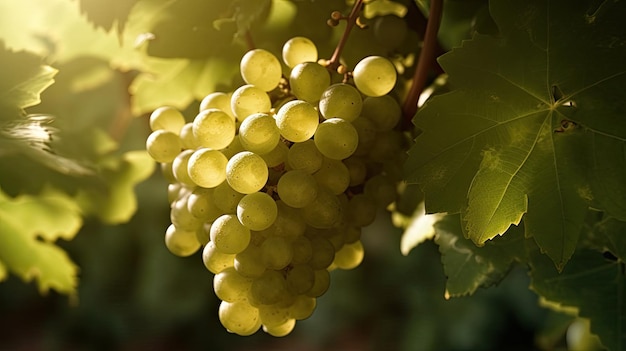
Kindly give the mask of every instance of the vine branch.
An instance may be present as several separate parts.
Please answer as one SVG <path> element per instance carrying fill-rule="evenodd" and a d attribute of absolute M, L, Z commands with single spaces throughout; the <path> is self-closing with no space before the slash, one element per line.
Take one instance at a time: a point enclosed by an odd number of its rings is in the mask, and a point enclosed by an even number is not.
<path fill-rule="evenodd" d="M 346 22 L 346 27 L 331 57 L 326 64 L 329 69 L 335 70 L 339 67 L 341 54 L 347 42 L 350 33 L 354 26 L 357 25 L 357 21 L 361 11 L 363 4 L 364 0 L 356 0 L 354 5 L 349 16 L 345 18 Z"/>
<path fill-rule="evenodd" d="M 438 43 L 437 36 L 441 20 L 443 9 L 443 0 L 432 0 L 430 3 L 429 16 L 424 37 L 423 43 L 418 62 L 411 86 L 403 105 L 403 110 L 404 120 L 406 124 L 410 124 L 411 120 L 417 111 L 417 106 L 418 100 L 425 87 L 429 71 L 435 58 L 435 54 Z"/>

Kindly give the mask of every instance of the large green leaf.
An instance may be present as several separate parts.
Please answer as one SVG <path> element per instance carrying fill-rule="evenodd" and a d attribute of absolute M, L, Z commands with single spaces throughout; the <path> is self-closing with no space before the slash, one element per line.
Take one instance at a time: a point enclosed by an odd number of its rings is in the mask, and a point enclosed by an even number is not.
<path fill-rule="evenodd" d="M 74 294 L 76 289 L 78 268 L 70 259 L 66 253 L 53 243 L 59 238 L 69 240 L 73 238 L 82 225 L 81 210 L 75 200 L 60 192 L 50 189 L 45 189 L 39 195 L 23 195 L 12 199 L 0 191 L 0 280 L 6 276 L 6 270 L 15 274 L 25 281 L 36 279 L 41 293 L 45 293 L 51 288 L 65 294 Z"/>
<path fill-rule="evenodd" d="M 432 98 L 417 115 L 414 122 L 423 131 L 418 137 L 406 165 L 407 180 L 420 184 L 425 192 L 427 212 L 461 213 L 466 236 L 479 245 L 505 232 L 513 224 L 519 224 L 523 216 L 526 235 L 531 236 L 559 269 L 563 267 L 575 249 L 587 209 L 592 201 L 606 211 L 622 217 L 626 204 L 624 170 L 626 166 L 626 94 L 623 89 L 626 84 L 626 31 L 621 14 L 626 13 L 626 2 L 543 1 L 504 0 L 491 2 L 490 10 L 501 31 L 498 37 L 478 35 L 439 59 L 455 91 Z"/>
<path fill-rule="evenodd" d="M 600 252 L 589 250 L 582 250 L 574 255 L 563 271 L 559 273 L 553 266 L 552 262 L 539 252 L 538 247 L 530 253 L 531 275 L 531 289 L 550 302 L 561 308 L 574 307 L 580 317 L 590 318 L 591 324 L 591 331 L 599 336 L 603 345 L 610 350 L 626 350 L 626 278 L 624 266 L 624 262 L 604 258 Z"/>

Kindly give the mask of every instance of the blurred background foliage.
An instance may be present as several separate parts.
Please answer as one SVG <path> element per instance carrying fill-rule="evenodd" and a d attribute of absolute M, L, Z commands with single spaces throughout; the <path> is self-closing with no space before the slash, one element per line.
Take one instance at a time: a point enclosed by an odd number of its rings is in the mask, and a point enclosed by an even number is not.
<path fill-rule="evenodd" d="M 41 92 L 41 103 L 27 108 L 15 120 L 30 114 L 51 114 L 55 137 L 50 143 L 56 155 L 96 172 L 90 176 L 60 171 L 36 158 L 0 154 L 0 188 L 9 195 L 38 194 L 45 183 L 63 192 L 81 206 L 82 226 L 73 240 L 54 240 L 79 268 L 77 289 L 68 296 L 52 289 L 42 296 L 37 285 L 10 273 L 0 285 L 0 350 L 481 350 L 586 350 L 596 347 L 584 321 L 542 308 L 538 297 L 530 291 L 526 270 L 515 267 L 498 286 L 480 290 L 473 296 L 445 300 L 445 279 L 437 246 L 429 240 L 404 256 L 400 253 L 401 230 L 394 227 L 386 213 L 362 234 L 367 256 L 355 271 L 334 271 L 330 289 L 319 301 L 313 317 L 298 324 L 293 334 L 280 340 L 261 333 L 245 338 L 227 333 L 217 319 L 218 300 L 213 293 L 211 274 L 203 267 L 199 253 L 189 258 L 177 258 L 167 251 L 162 238 L 170 222 L 165 180 L 141 154 L 149 131 L 146 114 L 164 104 L 182 108 L 191 119 L 201 97 L 214 90 L 227 90 L 240 83 L 237 64 L 246 49 L 244 34 L 250 28 L 256 45 L 277 53 L 288 38 L 299 34 L 312 38 L 319 47 L 321 57 L 329 57 L 342 30 L 324 24 L 331 11 L 351 8 L 345 1 L 272 0 L 101 1 L 93 0 L 0 0 L 0 38 L 9 54 L 25 51 L 58 71 L 51 86 Z M 403 15 L 411 26 L 401 50 L 390 51 L 366 31 L 356 31 L 350 39 L 344 59 L 349 66 L 367 54 L 391 55 L 410 77 L 419 45 L 427 1 L 375 1 L 370 16 Z M 470 34 L 472 26 L 490 26 L 485 0 L 450 1 L 446 2 L 440 44 L 445 51 Z M 13 68 L 2 61 L 0 76 L 11 76 Z"/>

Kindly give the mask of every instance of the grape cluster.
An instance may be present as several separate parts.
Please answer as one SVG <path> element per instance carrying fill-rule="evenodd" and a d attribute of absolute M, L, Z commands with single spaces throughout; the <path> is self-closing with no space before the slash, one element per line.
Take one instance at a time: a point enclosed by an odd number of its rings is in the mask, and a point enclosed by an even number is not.
<path fill-rule="evenodd" d="M 282 58 L 288 74 L 283 75 L 283 66 L 276 56 L 262 49 L 251 50 L 244 55 L 240 63 L 241 74 L 246 84 L 230 93 L 212 92 L 201 101 L 199 113 L 188 123 L 181 112 L 171 107 L 157 108 L 150 117 L 151 132 L 146 143 L 149 154 L 160 164 L 170 184 L 171 224 L 165 234 L 165 245 L 174 255 L 189 256 L 203 247 L 202 258 L 207 269 L 214 274 L 214 291 L 221 301 L 218 318 L 227 330 L 242 335 L 251 335 L 261 328 L 273 336 L 289 335 L 297 320 L 308 318 L 316 308 L 316 298 L 328 291 L 332 269 L 352 269 L 361 263 L 364 254 L 360 230 L 373 222 L 379 209 L 387 207 L 395 200 L 400 161 L 404 154 L 400 144 L 402 138 L 394 128 L 401 116 L 401 109 L 395 99 L 388 95 L 396 83 L 396 69 L 386 58 L 374 56 L 366 57 L 355 66 L 350 79 L 334 73 L 318 62 L 317 48 L 308 38 L 294 37 L 283 46 Z"/>

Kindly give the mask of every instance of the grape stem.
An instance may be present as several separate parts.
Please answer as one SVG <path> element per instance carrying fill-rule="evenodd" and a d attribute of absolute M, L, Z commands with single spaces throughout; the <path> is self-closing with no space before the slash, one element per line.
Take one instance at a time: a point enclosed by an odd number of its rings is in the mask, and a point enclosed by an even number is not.
<path fill-rule="evenodd" d="M 443 10 L 443 0 L 431 0 L 428 19 L 422 47 L 419 58 L 416 70 L 414 74 L 411 86 L 403 105 L 403 110 L 404 120 L 406 124 L 410 125 L 412 119 L 417 111 L 419 98 L 425 87 L 429 71 L 435 58 L 436 47 L 438 43 L 437 36 Z"/>
<path fill-rule="evenodd" d="M 364 0 L 356 0 L 356 1 L 349 16 L 345 18 L 346 22 L 346 27 L 331 57 L 326 64 L 329 69 L 335 70 L 339 67 L 341 54 L 347 42 L 350 33 L 354 26 L 357 25 L 357 21 L 361 11 L 363 4 Z"/>

